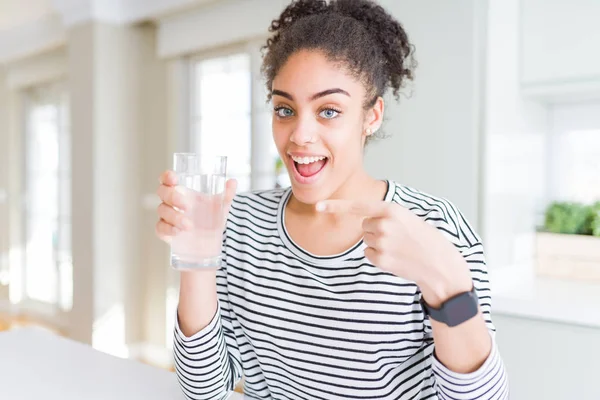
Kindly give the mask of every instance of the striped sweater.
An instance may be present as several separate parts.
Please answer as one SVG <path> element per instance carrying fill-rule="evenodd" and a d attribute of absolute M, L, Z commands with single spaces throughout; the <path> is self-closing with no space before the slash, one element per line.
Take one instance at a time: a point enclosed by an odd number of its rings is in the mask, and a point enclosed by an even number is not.
<path fill-rule="evenodd" d="M 233 201 L 224 236 L 224 265 L 217 273 L 218 311 L 207 327 L 190 337 L 184 335 L 176 323 L 174 339 L 174 355 L 177 374 L 183 392 L 188 399 L 225 399 L 243 375 L 245 396 L 260 399 L 326 400 L 341 399 L 371 400 L 412 399 L 508 399 L 508 382 L 506 373 L 494 340 L 491 355 L 477 371 L 467 374 L 454 373 L 436 359 L 431 325 L 420 304 L 420 292 L 415 283 L 381 270 L 369 263 L 364 256 L 365 245 L 361 242 L 341 254 L 325 257 L 313 255 L 295 244 L 285 230 L 284 209 L 292 190 L 287 188 L 239 195 Z M 438 229 L 462 254 L 468 263 L 484 317 L 491 336 L 495 333 L 490 314 L 491 296 L 481 240 L 458 210 L 446 200 L 429 195 L 389 180 L 385 201 L 399 203 Z"/>

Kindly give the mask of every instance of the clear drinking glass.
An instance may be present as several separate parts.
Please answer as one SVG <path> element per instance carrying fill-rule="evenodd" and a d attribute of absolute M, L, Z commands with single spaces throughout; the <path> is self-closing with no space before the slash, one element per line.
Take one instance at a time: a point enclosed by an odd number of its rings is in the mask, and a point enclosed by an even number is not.
<path fill-rule="evenodd" d="M 204 156 L 194 153 L 174 153 L 174 170 L 178 179 L 178 190 L 183 193 L 186 205 L 185 213 L 192 223 L 193 227 L 190 231 L 182 231 L 173 237 L 171 244 L 171 266 L 177 270 L 192 270 L 218 268 L 221 264 L 221 258 L 223 231 L 225 226 L 224 203 L 227 158 L 223 156 Z"/>

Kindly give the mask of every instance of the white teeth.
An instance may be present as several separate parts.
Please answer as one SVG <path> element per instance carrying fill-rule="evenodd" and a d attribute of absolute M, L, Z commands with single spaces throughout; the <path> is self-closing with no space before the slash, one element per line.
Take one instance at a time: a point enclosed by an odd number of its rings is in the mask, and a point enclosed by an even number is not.
<path fill-rule="evenodd" d="M 300 164 L 308 164 L 325 159 L 327 158 L 323 156 L 313 157 L 300 157 L 292 156 L 292 159 L 296 162 Z"/>

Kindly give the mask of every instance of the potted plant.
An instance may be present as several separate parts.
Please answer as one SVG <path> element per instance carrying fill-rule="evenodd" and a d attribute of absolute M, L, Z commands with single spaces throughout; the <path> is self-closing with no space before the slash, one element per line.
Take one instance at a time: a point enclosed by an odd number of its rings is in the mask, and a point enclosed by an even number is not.
<path fill-rule="evenodd" d="M 538 274 L 547 276 L 592 281 L 600 281 L 600 201 L 590 205 L 572 202 L 553 202 L 546 208 L 544 226 L 536 234 L 536 269 Z"/>
<path fill-rule="evenodd" d="M 282 177 L 286 174 L 287 174 L 285 166 L 283 162 L 279 156 L 277 156 L 275 160 L 274 173 L 274 181 L 275 179 L 274 186 L 276 188 L 280 188 L 284 186 Z"/>

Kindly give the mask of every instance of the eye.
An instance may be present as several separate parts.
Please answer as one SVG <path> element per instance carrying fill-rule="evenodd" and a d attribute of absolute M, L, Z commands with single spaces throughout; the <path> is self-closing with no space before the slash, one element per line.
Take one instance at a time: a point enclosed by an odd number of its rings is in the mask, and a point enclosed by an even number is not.
<path fill-rule="evenodd" d="M 290 108 L 282 106 L 279 106 L 274 109 L 275 114 L 280 118 L 285 118 L 293 116 L 294 112 Z"/>
<path fill-rule="evenodd" d="M 337 117 L 341 112 L 332 108 L 328 108 L 323 110 L 318 114 L 323 118 L 328 119 L 332 119 Z"/>

